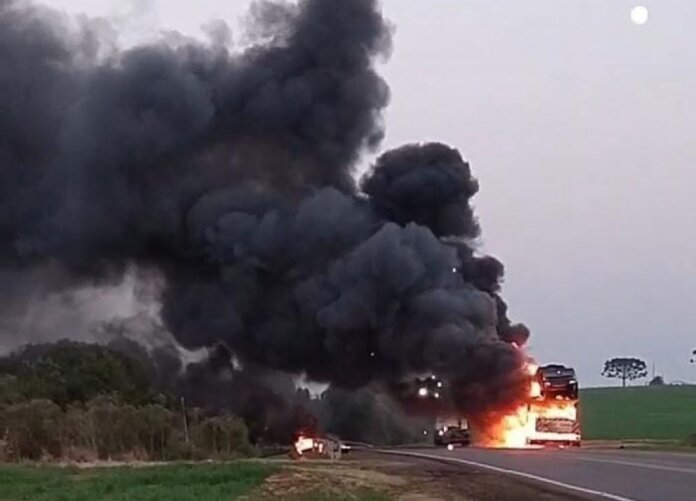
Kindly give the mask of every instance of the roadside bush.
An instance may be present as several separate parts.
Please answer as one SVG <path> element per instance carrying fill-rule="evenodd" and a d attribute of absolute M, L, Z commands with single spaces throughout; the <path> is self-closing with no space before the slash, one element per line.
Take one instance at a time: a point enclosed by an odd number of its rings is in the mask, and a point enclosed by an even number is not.
<path fill-rule="evenodd" d="M 16 404 L 6 407 L 4 414 L 4 425 L 6 426 L 5 453 L 9 458 L 16 460 L 23 458 L 37 460 L 47 456 L 58 457 L 62 456 L 62 418 L 62 412 L 59 406 L 48 400 L 32 400 L 28 402 Z"/>
<path fill-rule="evenodd" d="M 170 442 L 177 437 L 173 435 L 174 427 L 174 414 L 163 406 L 156 404 L 152 404 L 141 408 L 137 412 L 136 418 L 139 422 L 139 438 L 140 446 L 147 450 L 149 458 L 154 459 L 166 459 L 165 452 Z"/>
<path fill-rule="evenodd" d="M 62 417 L 62 435 L 64 440 L 63 455 L 72 458 L 79 458 L 79 460 L 92 460 L 97 459 L 95 438 L 92 424 L 86 413 L 85 408 L 82 404 L 66 407 Z"/>
<path fill-rule="evenodd" d="M 696 433 L 693 433 L 689 435 L 684 439 L 684 444 L 691 447 L 696 447 Z"/>
<path fill-rule="evenodd" d="M 100 459 L 110 459 L 121 457 L 126 453 L 140 459 L 145 459 L 139 439 L 142 426 L 136 408 L 130 405 L 120 405 L 115 400 L 108 397 L 98 397 L 88 402 L 86 408 L 87 422 L 91 435 L 91 442 Z"/>
<path fill-rule="evenodd" d="M 18 461 L 24 459 L 36 460 L 57 459 L 76 461 L 92 461 L 97 459 L 134 460 L 169 460 L 219 458 L 233 458 L 250 455 L 252 451 L 246 426 L 241 418 L 227 415 L 206 418 L 194 411 L 190 417 L 190 440 L 187 444 L 182 416 L 156 403 L 140 407 L 124 404 L 111 397 L 98 397 L 86 403 L 73 405 L 63 409 L 49 400 L 35 400 L 0 407 L 0 459 Z"/>
<path fill-rule="evenodd" d="M 194 445 L 198 451 L 203 451 L 211 455 L 218 457 L 231 458 L 250 455 L 252 450 L 248 436 L 248 430 L 243 420 L 234 416 L 216 416 L 204 420 L 192 428 L 191 432 Z"/>
<path fill-rule="evenodd" d="M 8 405 L 16 403 L 22 400 L 22 397 L 18 387 L 19 387 L 17 378 L 15 376 L 7 374 L 0 374 L 0 409 L 4 405 Z"/>
<path fill-rule="evenodd" d="M 197 450 L 194 444 L 190 441 L 187 443 L 184 432 L 180 429 L 174 428 L 171 433 L 168 441 L 163 451 L 163 455 L 162 459 L 169 461 L 178 460 L 188 461 L 189 460 L 193 461 L 204 460 L 209 457 L 202 451 Z"/>

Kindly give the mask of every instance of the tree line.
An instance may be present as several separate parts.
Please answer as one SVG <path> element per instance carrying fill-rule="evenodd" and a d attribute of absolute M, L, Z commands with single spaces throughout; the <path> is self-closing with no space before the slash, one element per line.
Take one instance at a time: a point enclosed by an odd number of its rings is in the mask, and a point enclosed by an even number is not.
<path fill-rule="evenodd" d="M 185 432 L 180 415 L 159 404 L 137 406 L 126 404 L 110 397 L 103 396 L 95 398 L 84 404 L 75 404 L 62 408 L 51 400 L 34 399 L 3 406 L 0 416 L 0 428 L 3 432 L 1 456 L 6 460 L 59 460 L 86 461 L 99 459 L 136 460 L 161 460 L 219 458 L 230 458 L 249 455 L 251 451 L 246 427 L 241 419 L 234 416 L 216 416 L 206 417 L 194 412 Z"/>
<path fill-rule="evenodd" d="M 224 412 L 212 414 L 200 408 L 183 409 L 175 395 L 157 391 L 142 364 L 123 354 L 102 346 L 68 342 L 30 346 L 20 352 L 0 359 L 0 460 L 53 459 L 75 460 L 118 459 L 163 460 L 237 457 L 252 454 L 247 426 L 241 418 Z"/>

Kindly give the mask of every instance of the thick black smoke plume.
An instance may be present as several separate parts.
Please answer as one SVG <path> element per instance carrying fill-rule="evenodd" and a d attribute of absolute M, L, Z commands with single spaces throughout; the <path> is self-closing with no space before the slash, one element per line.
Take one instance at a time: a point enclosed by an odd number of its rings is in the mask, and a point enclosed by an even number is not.
<path fill-rule="evenodd" d="M 57 14 L 13 0 L 0 0 L 0 260 L 3 275 L 21 278 L 48 264 L 62 270 L 54 286 L 65 290 L 86 283 L 114 283 L 132 265 L 158 271 L 165 279 L 161 310 L 165 326 L 186 349 L 225 344 L 241 364 L 304 374 L 311 379 L 354 388 L 376 381 L 390 384 L 419 373 L 434 371 L 452 382 L 458 406 L 473 411 L 509 404 L 520 394 L 522 355 L 508 342 L 525 340 L 526 329 L 510 325 L 498 289 L 503 267 L 495 259 L 475 257 L 472 243 L 480 231 L 469 201 L 479 188 L 458 151 L 440 144 L 410 145 L 380 156 L 358 190 L 352 174 L 363 151 L 377 147 L 382 137 L 381 112 L 388 103 L 388 87 L 374 69 L 374 59 L 388 55 L 392 38 L 374 0 L 301 0 L 298 4 L 256 3 L 253 31 L 259 43 L 236 53 L 218 42 L 207 45 L 193 41 L 161 42 L 119 52 L 100 46 L 98 29 L 86 22 L 79 31 L 69 29 Z M 2 298 L 13 294 L 13 282 L 4 282 Z"/>

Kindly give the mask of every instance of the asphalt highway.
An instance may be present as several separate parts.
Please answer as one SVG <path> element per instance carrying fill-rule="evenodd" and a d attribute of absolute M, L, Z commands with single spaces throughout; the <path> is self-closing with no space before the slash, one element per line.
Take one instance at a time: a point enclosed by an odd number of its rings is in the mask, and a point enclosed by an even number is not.
<path fill-rule="evenodd" d="M 581 449 L 561 449 L 553 448 L 518 450 L 497 450 L 463 447 L 451 451 L 437 448 L 394 450 L 387 452 L 394 454 L 447 461 L 464 466 L 479 468 L 515 476 L 527 481 L 541 483 L 593 499 L 611 499 L 617 501 L 681 501 L 696 500 L 696 454 L 669 452 L 652 452 L 621 450 Z"/>

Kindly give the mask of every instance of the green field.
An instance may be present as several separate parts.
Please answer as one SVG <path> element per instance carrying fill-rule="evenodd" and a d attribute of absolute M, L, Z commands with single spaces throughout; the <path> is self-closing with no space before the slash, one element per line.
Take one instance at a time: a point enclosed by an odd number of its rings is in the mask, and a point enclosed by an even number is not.
<path fill-rule="evenodd" d="M 207 500 L 218 501 L 236 499 L 257 487 L 276 469 L 267 465 L 247 463 L 220 465 L 177 465 L 157 467 L 81 470 L 40 467 L 0 466 L 0 500 L 5 501 L 29 500 L 34 501 L 92 501 L 97 500 L 120 501 L 174 501 Z"/>
<path fill-rule="evenodd" d="M 580 399 L 580 409 L 583 428 L 583 438 L 607 440 L 645 439 L 660 440 L 683 440 L 688 436 L 696 433 L 696 386 L 666 386 L 660 387 L 594 388 L 581 390 Z"/>

